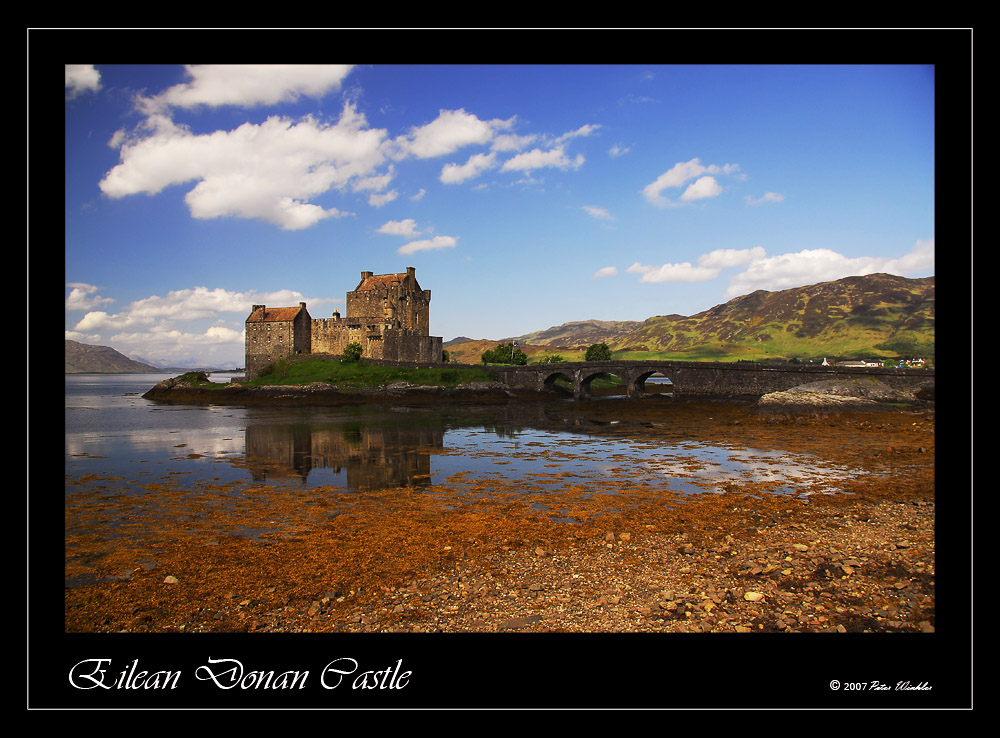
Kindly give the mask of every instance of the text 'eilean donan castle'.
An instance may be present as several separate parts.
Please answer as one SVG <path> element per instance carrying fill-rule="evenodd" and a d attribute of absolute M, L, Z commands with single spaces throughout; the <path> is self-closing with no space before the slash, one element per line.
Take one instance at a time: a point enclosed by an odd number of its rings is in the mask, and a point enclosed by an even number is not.
<path fill-rule="evenodd" d="M 421 290 L 411 266 L 403 273 L 376 275 L 369 271 L 362 272 L 359 286 L 346 294 L 346 318 L 335 309 L 331 318 L 311 318 L 303 301 L 296 307 L 270 307 L 255 304 L 246 322 L 245 371 L 248 378 L 258 377 L 261 370 L 283 358 L 299 354 L 342 354 L 349 343 L 356 342 L 362 346 L 362 355 L 367 358 L 411 362 L 440 362 L 442 358 L 442 338 L 429 336 L 429 316 L 430 290 Z"/>

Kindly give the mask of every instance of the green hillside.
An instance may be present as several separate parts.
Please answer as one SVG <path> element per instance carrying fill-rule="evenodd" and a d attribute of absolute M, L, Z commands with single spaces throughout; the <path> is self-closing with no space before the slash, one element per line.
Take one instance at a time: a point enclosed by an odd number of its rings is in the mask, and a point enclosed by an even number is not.
<path fill-rule="evenodd" d="M 677 359 L 730 361 L 735 360 L 845 358 L 880 358 L 913 357 L 934 358 L 934 278 L 911 279 L 885 274 L 859 276 L 777 292 L 757 291 L 689 317 L 674 315 L 648 318 L 637 330 L 610 345 L 620 358 L 641 358 L 652 355 Z"/>

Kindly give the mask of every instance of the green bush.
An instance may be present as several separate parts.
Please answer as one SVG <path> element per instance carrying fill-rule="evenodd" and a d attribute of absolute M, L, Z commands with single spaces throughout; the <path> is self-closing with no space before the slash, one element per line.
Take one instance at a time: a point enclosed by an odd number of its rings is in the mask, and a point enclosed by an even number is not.
<path fill-rule="evenodd" d="M 486 351 L 482 355 L 482 362 L 485 364 L 502 364 L 523 365 L 527 365 L 527 355 L 519 348 L 515 348 L 511 342 L 507 344 L 500 344 L 494 349 Z"/>
<path fill-rule="evenodd" d="M 606 343 L 592 344 L 587 350 L 585 356 L 585 361 L 606 361 L 611 359 L 611 351 Z"/>
<path fill-rule="evenodd" d="M 363 352 L 363 348 L 359 342 L 350 342 L 345 348 L 341 358 L 342 362 L 349 363 L 355 363 L 359 361 Z"/>

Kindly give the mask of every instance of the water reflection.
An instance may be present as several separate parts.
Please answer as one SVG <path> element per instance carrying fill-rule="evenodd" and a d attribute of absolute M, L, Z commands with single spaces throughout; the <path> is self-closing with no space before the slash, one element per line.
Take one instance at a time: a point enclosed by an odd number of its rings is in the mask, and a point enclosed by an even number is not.
<path fill-rule="evenodd" d="M 313 470 L 328 470 L 338 477 L 344 471 L 346 487 L 356 490 L 368 490 L 399 486 L 428 486 L 431 479 L 430 451 L 442 449 L 444 444 L 444 427 L 370 427 L 356 421 L 323 427 L 283 424 L 250 424 L 246 430 L 246 459 L 253 481 L 260 482 L 294 478 L 308 484 Z"/>
<path fill-rule="evenodd" d="M 352 408 L 259 408 L 157 405 L 140 397 L 157 377 L 67 377 L 65 442 L 68 495 L 116 480 L 117 494 L 142 494 L 142 485 L 165 478 L 195 490 L 199 484 L 236 483 L 289 484 L 360 491 L 398 487 L 463 489 L 478 481 L 508 482 L 511 489 L 556 491 L 587 484 L 597 492 L 618 493 L 623 482 L 686 494 L 723 491 L 735 485 L 752 484 L 778 494 L 808 494 L 817 489 L 837 491 L 840 480 L 858 472 L 839 468 L 806 454 L 702 443 L 688 439 L 651 436 L 640 427 L 609 435 L 618 424 L 567 412 L 560 403 L 451 408 L 360 407 Z"/>

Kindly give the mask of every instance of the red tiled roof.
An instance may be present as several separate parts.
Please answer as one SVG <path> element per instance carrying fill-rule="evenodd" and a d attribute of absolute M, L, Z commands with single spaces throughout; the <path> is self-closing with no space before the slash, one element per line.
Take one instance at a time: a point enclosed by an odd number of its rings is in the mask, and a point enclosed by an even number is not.
<path fill-rule="evenodd" d="M 370 277 L 364 278 L 355 291 L 370 290 L 375 289 L 379 287 L 388 286 L 394 283 L 403 281 L 407 275 L 406 273 L 397 273 L 395 274 L 374 275 Z"/>
<path fill-rule="evenodd" d="M 292 322 L 303 308 L 300 305 L 295 307 L 267 307 L 255 309 L 248 318 L 246 322 Z"/>

